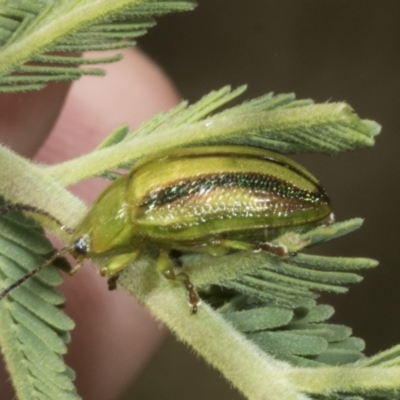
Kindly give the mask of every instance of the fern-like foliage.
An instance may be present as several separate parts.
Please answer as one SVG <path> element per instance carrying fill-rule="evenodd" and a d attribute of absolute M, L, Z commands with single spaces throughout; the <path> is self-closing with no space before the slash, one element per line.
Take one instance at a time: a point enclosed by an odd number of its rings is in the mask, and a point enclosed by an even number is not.
<path fill-rule="evenodd" d="M 219 108 L 241 95 L 247 87 L 243 86 L 233 90 L 227 86 L 204 97 L 194 105 L 189 106 L 185 101 L 169 112 L 161 113 L 144 124 L 137 130 L 123 139 L 127 141 L 133 141 L 151 135 L 155 138 L 160 131 L 184 129 L 190 126 L 192 131 L 198 126 L 202 131 L 202 136 L 191 138 L 190 145 L 201 144 L 235 144 L 256 146 L 283 153 L 318 152 L 332 154 L 361 147 L 373 145 L 375 135 L 379 133 L 380 129 L 379 125 L 369 120 L 361 120 L 348 105 L 341 103 L 334 103 L 316 104 L 310 99 L 297 100 L 293 93 L 275 95 L 270 93 L 255 99 L 213 114 Z"/>
<path fill-rule="evenodd" d="M 382 352 L 368 359 L 363 361 L 360 365 L 365 366 L 378 366 L 376 365 L 387 367 L 400 365 L 400 345 L 397 345 L 392 348 L 388 350 Z"/>
<path fill-rule="evenodd" d="M 68 81 L 75 80 L 84 75 L 103 75 L 103 70 L 89 66 L 93 64 L 113 62 L 122 59 L 119 55 L 97 59 L 81 58 L 77 54 L 87 51 L 120 49 L 133 46 L 137 37 L 146 33 L 155 23 L 153 17 L 175 11 L 191 10 L 195 4 L 190 0 L 118 0 L 114 1 L 82 0 L 39 0 L 34 2 L 27 0 L 3 0 L 0 4 L 0 92 L 28 91 L 41 88 L 50 82 Z M 76 68 L 85 64 L 88 68 Z"/>
<path fill-rule="evenodd" d="M 307 231 L 276 231 L 274 240 L 298 255 L 282 258 L 266 253 L 236 252 L 217 258 L 202 254 L 182 254 L 181 259 L 183 271 L 187 273 L 205 301 L 197 316 L 191 316 L 185 302 L 186 294 L 181 284 L 161 279 L 155 267 L 154 255 L 146 254 L 122 273 L 119 282 L 184 341 L 190 344 L 249 398 L 287 399 L 340 399 L 373 398 L 382 389 L 380 380 L 374 382 L 374 388 L 365 393 L 354 382 L 358 375 L 373 369 L 375 364 L 388 362 L 397 365 L 398 349 L 369 360 L 363 356 L 364 341 L 351 336 L 351 328 L 328 323 L 333 310 L 330 306 L 317 304 L 319 292 L 345 293 L 348 285 L 361 281 L 359 271 L 376 265 L 375 261 L 362 258 L 334 258 L 303 254 L 301 250 L 352 232 L 362 224 L 360 218 L 323 226 L 313 226 Z M 81 204 L 71 201 L 71 195 L 60 188 L 93 176 L 117 177 L 116 168 L 129 168 L 142 157 L 174 147 L 198 145 L 220 145 L 236 143 L 267 148 L 282 152 L 316 151 L 331 154 L 341 151 L 372 145 L 380 126 L 373 122 L 362 120 L 344 103 L 316 104 L 309 100 L 296 100 L 294 95 L 266 95 L 223 111 L 218 109 L 243 92 L 244 87 L 234 90 L 227 87 L 211 93 L 192 106 L 184 102 L 168 112 L 159 114 L 132 133 L 124 126 L 117 129 L 90 154 L 55 166 L 30 165 L 5 149 L 0 149 L 0 191 L 10 201 L 23 202 L 23 195 L 29 192 L 31 204 L 47 211 L 63 221 L 78 221 L 84 212 Z M 323 381 L 336 383 L 335 388 L 323 388 L 306 380 L 304 376 L 313 376 L 320 371 L 324 372 Z M 49 204 L 49 187 L 57 191 L 57 204 Z M 390 381 L 385 388 L 391 396 L 400 386 Z M 347 379 L 329 379 L 330 374 L 344 374 L 339 365 L 344 366 Z M 12 191 L 5 181 L 10 171 L 14 171 Z"/>
<path fill-rule="evenodd" d="M 79 399 L 72 381 L 74 377 L 73 371 L 65 365 L 62 356 L 66 351 L 66 344 L 70 339 L 69 332 L 75 324 L 59 309 L 64 303 L 64 296 L 53 287 L 61 283 L 62 277 L 55 267 L 50 267 L 31 279 L 4 299 L 0 305 L 0 331 L 1 349 L 13 382 L 18 399 L 66 399 L 70 400 Z M 0 257 L 1 288 L 3 289 L 15 281 L 25 273 L 43 263 L 51 254 L 53 250 L 51 244 L 43 235 L 42 229 L 34 221 L 19 214 L 11 213 L 0 217 L 0 246 L 2 250 Z"/>
<path fill-rule="evenodd" d="M 316 367 L 326 365 L 344 365 L 363 359 L 364 341 L 358 338 L 351 337 L 351 329 L 343 326 L 326 323 L 334 311 L 332 307 L 325 305 L 317 305 L 316 300 L 320 292 L 345 293 L 349 284 L 358 282 L 363 278 L 354 272 L 376 266 L 376 262 L 371 259 L 316 256 L 301 253 L 285 260 L 270 254 L 235 253 L 224 258 L 221 262 L 206 256 L 185 256 L 182 261 L 190 273 L 202 282 L 201 286 L 206 288 L 205 297 L 233 326 L 266 352 L 295 365 L 305 367 Z M 321 241 L 321 232 L 329 240 L 359 228 L 362 220 L 354 219 L 343 223 L 339 223 L 314 229 L 297 237 L 296 241 L 302 244 Z M 205 278 L 219 286 L 206 287 Z M 202 277 L 201 268 L 207 271 L 207 277 Z M 235 270 L 235 265 L 241 265 L 240 272 Z M 195 269 L 200 269 L 196 274 Z"/>
<path fill-rule="evenodd" d="M 375 137 L 380 131 L 380 127 L 376 122 L 359 118 L 346 103 L 334 103 L 316 104 L 310 99 L 297 100 L 293 93 L 276 95 L 270 93 L 234 107 L 218 112 L 220 108 L 239 96 L 246 90 L 246 85 L 233 90 L 229 85 L 205 96 L 196 103 L 189 106 L 185 100 L 168 112 L 161 112 L 140 126 L 136 131 L 129 133 L 129 128 L 125 126 L 119 127 L 97 147 L 97 154 L 93 153 L 86 158 L 63 163 L 47 170 L 66 185 L 95 176 L 97 171 L 101 171 L 100 175 L 111 178 L 118 177 L 110 169 L 124 168 L 129 169 L 134 162 L 147 155 L 172 148 L 199 145 L 215 145 L 236 144 L 260 147 L 282 153 L 318 152 L 332 155 L 344 151 L 373 146 Z M 83 167 L 90 161 L 96 171 Z M 80 171 L 68 174 L 72 167 Z M 113 153 L 118 153 L 118 157 L 113 158 Z"/>

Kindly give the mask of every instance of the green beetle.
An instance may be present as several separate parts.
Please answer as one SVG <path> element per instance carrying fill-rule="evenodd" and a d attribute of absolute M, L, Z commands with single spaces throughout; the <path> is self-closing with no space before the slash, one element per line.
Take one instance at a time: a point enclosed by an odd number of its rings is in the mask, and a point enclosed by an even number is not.
<path fill-rule="evenodd" d="M 71 246 L 66 249 L 80 261 L 86 258 L 104 257 L 106 261 L 101 270 L 101 274 L 109 278 L 109 284 L 112 289 L 120 271 L 133 262 L 143 251 L 151 246 L 158 249 L 157 267 L 167 278 L 182 280 L 189 293 L 189 301 L 195 313 L 200 301 L 187 275 L 181 272 L 175 273 L 174 265 L 169 256 L 171 250 L 195 252 L 208 252 L 215 255 L 221 255 L 231 250 L 265 250 L 283 257 L 288 255 L 286 247 L 268 242 L 270 235 L 277 229 L 284 230 L 327 221 L 331 214 L 330 201 L 325 191 L 314 176 L 301 166 L 288 158 L 263 149 L 240 146 L 212 146 L 175 149 L 159 153 L 143 159 L 132 168 L 129 173 L 115 180 L 97 199 L 72 236 Z"/>

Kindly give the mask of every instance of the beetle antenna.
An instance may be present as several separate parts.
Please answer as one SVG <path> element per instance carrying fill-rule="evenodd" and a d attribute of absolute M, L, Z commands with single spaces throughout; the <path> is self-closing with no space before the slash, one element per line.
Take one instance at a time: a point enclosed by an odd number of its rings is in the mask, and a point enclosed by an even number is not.
<path fill-rule="evenodd" d="M 44 216 L 57 224 L 61 229 L 70 234 L 71 234 L 75 231 L 73 229 L 66 226 L 58 219 L 46 211 L 37 207 L 28 204 L 18 203 L 11 203 L 5 204 L 0 206 L 0 215 L 4 215 L 10 212 L 29 212 Z"/>
<path fill-rule="evenodd" d="M 38 273 L 43 269 L 52 263 L 58 257 L 70 252 L 73 248 L 73 246 L 69 246 L 64 248 L 57 252 L 51 257 L 41 265 L 33 270 L 27 273 L 19 279 L 17 280 L 1 292 L 0 293 L 0 301 L 6 297 L 11 291 L 18 287 L 22 284 L 27 280 L 32 277 Z"/>

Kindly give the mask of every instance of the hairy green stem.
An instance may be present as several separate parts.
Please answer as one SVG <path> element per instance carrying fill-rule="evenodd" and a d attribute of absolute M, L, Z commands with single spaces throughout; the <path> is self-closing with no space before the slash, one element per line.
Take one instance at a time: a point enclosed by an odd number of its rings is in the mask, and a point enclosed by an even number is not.
<path fill-rule="evenodd" d="M 211 365 L 222 372 L 233 385 L 250 400 L 276 400 L 307 399 L 306 394 L 327 395 L 340 392 L 397 391 L 400 385 L 400 367 L 387 368 L 377 367 L 357 367 L 297 368 L 275 359 L 261 350 L 232 328 L 232 326 L 206 304 L 201 305 L 197 315 L 191 315 L 190 310 L 186 303 L 187 294 L 180 283 L 168 281 L 157 272 L 153 262 L 144 259 L 124 271 L 120 279 L 122 286 L 148 308 L 156 318 L 164 323 L 175 333 L 178 338 L 189 345 Z"/>
<path fill-rule="evenodd" d="M 308 393 L 323 394 L 327 394 L 335 392 L 346 392 L 357 391 L 366 393 L 369 391 L 391 391 L 398 392 L 400 385 L 400 367 L 393 367 L 389 368 L 381 367 L 358 367 L 341 367 L 319 368 L 315 369 L 311 368 L 292 368 L 287 371 L 287 378 L 301 391 Z"/>
<path fill-rule="evenodd" d="M 5 147 L 0 146 L 0 193 L 5 197 L 6 201 L 17 203 L 26 203 L 46 211 L 60 220 L 68 226 L 75 226 L 86 211 L 86 207 L 83 202 L 69 192 L 50 177 L 43 173 L 43 169 Z"/>
<path fill-rule="evenodd" d="M 258 400 L 305 400 L 309 398 L 301 393 L 285 378 L 285 371 L 291 366 L 275 359 L 261 350 L 232 328 L 232 326 L 206 304 L 201 305 L 197 314 L 193 316 L 186 302 L 187 295 L 181 283 L 168 281 L 159 273 L 151 262 L 144 260 L 124 271 L 120 279 L 119 283 L 149 309 L 156 318 L 164 323 L 175 333 L 178 338 L 189 345 L 211 365 L 223 373 L 226 378 L 241 392 L 249 399 Z"/>

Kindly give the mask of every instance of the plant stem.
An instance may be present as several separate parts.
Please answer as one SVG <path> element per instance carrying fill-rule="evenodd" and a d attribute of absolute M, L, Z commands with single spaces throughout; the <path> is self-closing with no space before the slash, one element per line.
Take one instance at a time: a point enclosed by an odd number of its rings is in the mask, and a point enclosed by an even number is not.
<path fill-rule="evenodd" d="M 86 210 L 84 203 L 65 189 L 50 177 L 45 174 L 41 168 L 32 163 L 28 160 L 18 155 L 7 148 L 0 146 L 0 192 L 8 201 L 16 203 L 25 203 L 39 208 L 46 211 L 60 220 L 68 226 L 73 226 L 79 221 Z"/>
<path fill-rule="evenodd" d="M 187 294 L 181 283 L 169 281 L 162 276 L 156 269 L 153 263 L 148 260 L 141 260 L 133 267 L 127 268 L 120 278 L 119 283 L 149 309 L 153 315 L 175 333 L 178 338 L 190 346 L 210 364 L 217 369 L 242 393 L 249 399 L 256 400 L 304 400 L 309 399 L 306 395 L 299 393 L 286 377 L 286 370 L 292 368 L 287 364 L 277 360 L 265 353 L 232 328 L 220 315 L 205 304 L 200 305 L 197 315 L 192 315 L 186 303 Z"/>
<path fill-rule="evenodd" d="M 315 369 L 311 368 L 292 368 L 287 371 L 287 378 L 301 391 L 307 393 L 329 394 L 335 392 L 351 392 L 358 391 L 362 392 L 375 391 L 392 391 L 396 392 L 400 386 L 400 367 L 392 367 L 388 368 L 382 367 L 361 367 L 354 366 L 350 367 L 339 367 L 319 368 Z"/>

